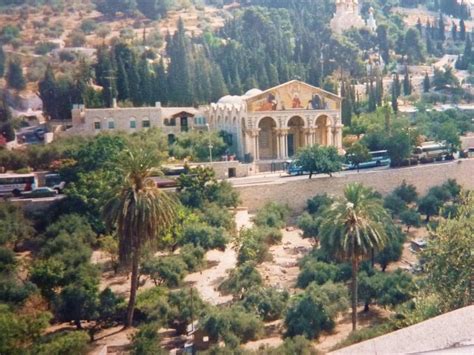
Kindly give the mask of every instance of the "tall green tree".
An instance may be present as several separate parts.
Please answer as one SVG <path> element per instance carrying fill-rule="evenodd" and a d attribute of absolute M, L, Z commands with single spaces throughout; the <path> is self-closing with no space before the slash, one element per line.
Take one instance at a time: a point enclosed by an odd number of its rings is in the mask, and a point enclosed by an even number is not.
<path fill-rule="evenodd" d="M 430 80 L 428 74 L 429 73 L 425 73 L 425 76 L 423 82 L 423 89 L 425 93 L 428 93 L 430 89 L 431 83 L 430 85 Z"/>
<path fill-rule="evenodd" d="M 13 141 L 15 138 L 15 131 L 13 126 L 12 115 L 10 108 L 7 102 L 5 97 L 3 96 L 0 101 L 0 134 L 5 138 L 7 142 Z"/>
<path fill-rule="evenodd" d="M 168 69 L 168 82 L 170 90 L 169 97 L 169 101 L 175 104 L 188 105 L 192 105 L 193 101 L 193 84 L 191 80 L 191 70 L 192 70 L 190 62 L 191 46 L 190 42 L 186 35 L 183 21 L 180 17 L 177 27 L 177 30 L 173 36 L 168 36 L 166 50 L 170 59 L 170 63 Z"/>
<path fill-rule="evenodd" d="M 320 230 L 321 248 L 330 254 L 341 259 L 351 261 L 352 269 L 352 329 L 356 330 L 357 322 L 358 288 L 357 277 L 360 261 L 375 251 L 381 250 L 387 242 L 387 237 L 385 225 L 390 218 L 382 205 L 381 201 L 376 195 L 373 190 L 358 183 L 351 183 L 345 188 L 343 197 L 337 200 L 324 212 Z"/>
<path fill-rule="evenodd" d="M 123 179 L 123 184 L 115 196 L 104 206 L 104 214 L 108 227 L 116 230 L 119 241 L 119 258 L 122 263 L 131 265 L 131 286 L 125 326 L 129 327 L 133 324 L 133 320 L 138 282 L 140 257 L 146 245 L 150 245 L 159 238 L 162 231 L 172 225 L 176 217 L 177 203 L 171 196 L 157 188 L 153 180 L 149 179 L 153 171 L 159 164 L 159 160 L 155 152 L 141 148 L 132 148 L 124 153 L 120 163 Z"/>
<path fill-rule="evenodd" d="M 19 90 L 23 90 L 26 86 L 26 81 L 23 74 L 22 62 L 18 59 L 14 59 L 9 62 L 8 67 L 6 78 L 8 86 L 14 89 Z"/>
<path fill-rule="evenodd" d="M 5 71 L 5 67 L 6 59 L 5 53 L 1 44 L 0 46 L 0 78 L 3 77 Z"/>
<path fill-rule="evenodd" d="M 433 234 L 433 238 L 430 238 L 426 249 L 422 254 L 426 262 L 425 266 L 427 274 L 428 286 L 435 292 L 440 295 L 443 311 L 448 311 L 472 304 L 473 293 L 472 284 L 472 271 L 474 268 L 474 259 L 472 253 L 472 247 L 474 244 L 474 221 L 473 217 L 474 209 L 474 194 L 471 191 L 462 197 L 457 214 L 448 219 L 442 219 Z"/>

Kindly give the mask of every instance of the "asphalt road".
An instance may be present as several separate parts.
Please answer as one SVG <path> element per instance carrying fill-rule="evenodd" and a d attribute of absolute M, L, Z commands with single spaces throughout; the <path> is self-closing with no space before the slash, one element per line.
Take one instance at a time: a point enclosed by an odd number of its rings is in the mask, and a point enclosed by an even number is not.
<path fill-rule="evenodd" d="M 242 178 L 233 178 L 228 180 L 234 187 L 245 186 L 268 185 L 277 184 L 283 184 L 292 181 L 304 180 L 309 178 L 309 175 L 290 176 L 284 171 L 276 173 L 260 174 Z M 366 169 L 361 169 L 359 173 L 355 170 L 343 171 L 332 174 L 336 177 L 341 177 L 356 174 L 364 174 L 384 171 L 389 169 L 395 171 L 399 169 L 423 169 L 432 165 L 449 164 L 460 164 L 465 159 L 457 159 L 459 160 L 438 162 L 427 164 L 422 164 L 408 167 L 398 168 L 382 167 Z M 326 178 L 329 176 L 324 174 L 320 174 L 318 175 L 313 175 L 312 179 L 322 178 Z"/>

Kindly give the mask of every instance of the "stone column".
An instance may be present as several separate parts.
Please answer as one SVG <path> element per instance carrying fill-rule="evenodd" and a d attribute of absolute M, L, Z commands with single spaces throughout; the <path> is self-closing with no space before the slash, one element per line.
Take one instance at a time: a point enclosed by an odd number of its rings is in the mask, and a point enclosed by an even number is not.
<path fill-rule="evenodd" d="M 282 154 L 282 158 L 284 159 L 288 159 L 288 135 L 289 129 L 282 129 L 282 147 L 283 149 Z"/>
<path fill-rule="evenodd" d="M 313 145 L 319 144 L 318 130 L 318 126 L 316 124 L 313 129 Z"/>
<path fill-rule="evenodd" d="M 327 140 L 326 144 L 327 146 L 331 146 L 333 144 L 332 141 L 332 128 L 329 122 L 326 127 L 326 140 Z"/>
<path fill-rule="evenodd" d="M 275 131 L 276 139 L 276 143 L 277 159 L 281 159 L 281 148 L 280 133 L 280 129 L 276 128 L 274 131 Z"/>
<path fill-rule="evenodd" d="M 342 149 L 342 130 L 343 126 L 342 124 L 338 124 L 335 126 L 334 135 L 334 146 L 338 149 Z"/>

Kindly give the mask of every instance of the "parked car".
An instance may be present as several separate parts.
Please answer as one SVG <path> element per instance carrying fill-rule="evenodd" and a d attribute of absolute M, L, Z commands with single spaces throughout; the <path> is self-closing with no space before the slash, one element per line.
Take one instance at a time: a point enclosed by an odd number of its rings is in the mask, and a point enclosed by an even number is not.
<path fill-rule="evenodd" d="M 57 195 L 57 190 L 47 187 L 40 187 L 38 188 L 31 190 L 33 191 L 23 193 L 21 197 L 28 198 L 38 198 L 53 197 Z"/>

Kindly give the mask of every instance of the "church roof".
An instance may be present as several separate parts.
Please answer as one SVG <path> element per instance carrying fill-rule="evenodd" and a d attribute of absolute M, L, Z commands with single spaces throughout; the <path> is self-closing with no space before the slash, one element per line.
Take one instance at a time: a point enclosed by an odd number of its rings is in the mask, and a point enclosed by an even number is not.
<path fill-rule="evenodd" d="M 247 96 L 245 95 L 241 98 L 244 100 L 248 100 L 256 96 L 263 94 L 268 93 L 283 87 L 296 83 L 307 87 L 313 90 L 317 90 L 329 97 L 337 101 L 342 101 L 342 97 L 331 92 L 322 89 L 311 85 L 306 83 L 299 80 L 291 80 L 291 81 L 281 84 L 275 87 L 270 88 L 264 91 L 257 90 L 260 92 L 250 95 L 252 96 Z M 255 89 L 250 90 L 251 91 Z"/>

